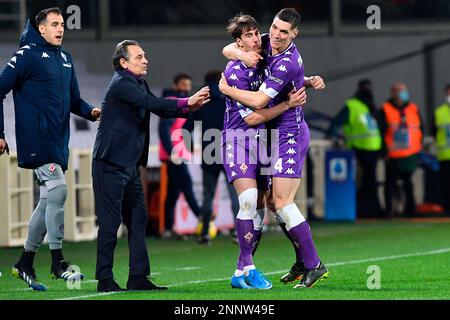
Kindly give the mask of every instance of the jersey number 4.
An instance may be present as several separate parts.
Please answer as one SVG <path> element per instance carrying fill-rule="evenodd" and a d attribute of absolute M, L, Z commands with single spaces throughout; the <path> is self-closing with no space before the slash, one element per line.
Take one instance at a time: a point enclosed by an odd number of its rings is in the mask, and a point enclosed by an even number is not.
<path fill-rule="evenodd" d="M 276 171 L 277 169 L 279 173 L 282 173 L 283 169 L 282 162 L 282 158 L 279 158 L 275 164 L 274 168 Z"/>

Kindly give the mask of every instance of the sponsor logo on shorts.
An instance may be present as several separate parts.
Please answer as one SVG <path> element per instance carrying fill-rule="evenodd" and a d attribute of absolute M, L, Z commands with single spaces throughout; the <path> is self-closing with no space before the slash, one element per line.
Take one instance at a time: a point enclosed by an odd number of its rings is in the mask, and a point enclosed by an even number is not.
<path fill-rule="evenodd" d="M 289 148 L 287 152 L 285 153 L 292 155 L 297 153 L 293 148 Z"/>
<path fill-rule="evenodd" d="M 293 169 L 292 168 L 288 168 L 285 172 L 285 174 L 293 175 L 295 173 Z"/>
<path fill-rule="evenodd" d="M 291 165 L 296 164 L 296 162 L 293 158 L 289 158 L 286 162 L 286 164 L 290 164 Z"/>
<path fill-rule="evenodd" d="M 296 144 L 296 140 L 294 138 L 290 138 L 292 139 L 289 139 L 287 143 L 290 145 Z"/>

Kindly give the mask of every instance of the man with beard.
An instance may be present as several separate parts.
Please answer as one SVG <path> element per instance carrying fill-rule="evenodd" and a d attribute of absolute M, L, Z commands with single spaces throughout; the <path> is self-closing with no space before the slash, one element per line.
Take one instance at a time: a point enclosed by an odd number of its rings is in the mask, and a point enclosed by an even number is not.
<path fill-rule="evenodd" d="M 380 131 L 375 116 L 376 108 L 373 97 L 371 80 L 364 79 L 359 81 L 357 90 L 354 96 L 347 100 L 344 106 L 331 123 L 328 132 L 328 136 L 335 137 L 339 128 L 343 126 L 344 133 L 347 147 L 353 150 L 360 168 L 359 173 L 361 174 L 360 185 L 357 191 L 357 213 L 358 217 L 373 217 L 380 216 L 382 212 L 378 197 L 376 175 L 376 166 L 382 145 L 382 141 Z"/>

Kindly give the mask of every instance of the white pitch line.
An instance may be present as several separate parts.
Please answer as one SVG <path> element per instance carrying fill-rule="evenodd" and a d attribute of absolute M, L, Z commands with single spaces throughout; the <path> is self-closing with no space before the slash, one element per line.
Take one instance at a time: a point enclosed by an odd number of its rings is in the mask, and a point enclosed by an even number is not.
<path fill-rule="evenodd" d="M 195 270 L 203 268 L 198 266 L 194 266 L 192 267 L 183 267 L 175 268 L 176 271 L 187 270 Z"/>
<path fill-rule="evenodd" d="M 73 300 L 89 298 L 94 297 L 110 295 L 115 294 L 120 292 L 103 292 L 105 293 L 100 293 L 88 295 L 73 297 L 57 299 L 54 300 Z M 126 292 L 125 290 L 124 292 Z"/>
<path fill-rule="evenodd" d="M 438 249 L 429 251 L 412 253 L 407 254 L 387 256 L 370 258 L 357 260 L 343 261 L 342 262 L 326 263 L 326 266 L 331 267 L 346 265 L 363 263 L 370 262 L 390 260 L 406 258 L 419 256 L 439 254 L 450 252 L 450 248 L 442 248 Z M 191 284 L 197 284 L 229 280 L 230 276 L 225 278 L 221 278 L 202 280 L 197 280 L 174 284 L 165 286 L 169 287 L 173 287 Z M 61 299 L 56 300 L 74 300 L 94 297 L 102 295 L 107 295 L 119 293 L 127 293 L 126 292 L 117 292 L 101 293 L 89 295 L 73 297 Z M 266 272 L 263 274 L 269 275 L 278 274 L 286 272 L 286 268 L 282 270 L 279 270 L 270 272 Z"/>

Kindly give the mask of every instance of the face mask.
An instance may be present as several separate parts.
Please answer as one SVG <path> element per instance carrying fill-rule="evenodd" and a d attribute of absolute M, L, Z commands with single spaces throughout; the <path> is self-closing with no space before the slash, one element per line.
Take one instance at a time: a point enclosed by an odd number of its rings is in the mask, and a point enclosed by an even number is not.
<path fill-rule="evenodd" d="M 447 102 L 450 106 L 450 95 L 448 96 L 447 97 Z"/>
<path fill-rule="evenodd" d="M 400 100 L 404 103 L 408 102 L 410 97 L 409 98 L 409 94 L 408 90 L 402 90 L 399 94 L 398 96 Z"/>

